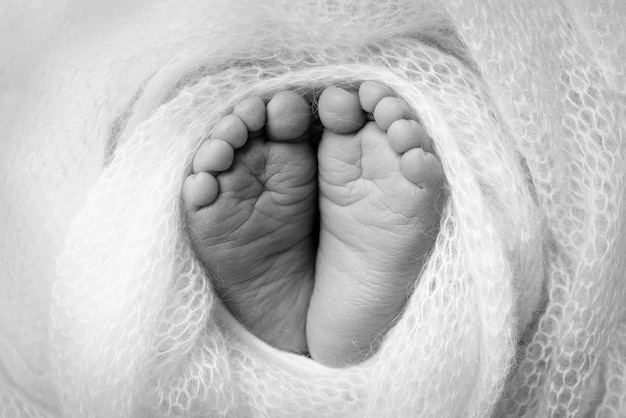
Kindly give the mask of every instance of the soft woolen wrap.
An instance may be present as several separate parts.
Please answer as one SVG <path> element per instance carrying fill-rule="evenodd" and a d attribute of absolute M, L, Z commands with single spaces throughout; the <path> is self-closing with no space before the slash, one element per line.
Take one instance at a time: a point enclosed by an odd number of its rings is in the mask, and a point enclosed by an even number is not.
<path fill-rule="evenodd" d="M 626 374 L 625 180 L 626 4 L 619 1 L 483 1 L 414 2 L 398 0 L 341 2 L 329 1 L 218 2 L 213 18 L 231 22 L 217 32 L 201 63 L 188 71 L 161 106 L 151 110 L 134 130 L 124 132 L 115 151 L 75 220 L 59 259 L 50 314 L 49 356 L 53 372 L 36 384 L 20 382 L 19 355 L 10 349 L 11 341 L 0 341 L 0 416 L 17 409 L 19 416 L 125 417 L 192 416 L 269 417 L 481 417 L 490 416 L 563 417 L 584 416 L 617 417 L 626 415 Z M 257 340 L 231 317 L 215 294 L 191 248 L 181 209 L 180 192 L 195 150 L 222 116 L 243 98 L 257 93 L 266 98 L 282 89 L 295 89 L 313 98 L 326 85 L 357 86 L 366 79 L 384 83 L 405 99 L 432 137 L 446 176 L 447 198 L 436 243 L 405 310 L 374 356 L 356 367 L 328 369 L 309 359 L 278 351 Z"/>

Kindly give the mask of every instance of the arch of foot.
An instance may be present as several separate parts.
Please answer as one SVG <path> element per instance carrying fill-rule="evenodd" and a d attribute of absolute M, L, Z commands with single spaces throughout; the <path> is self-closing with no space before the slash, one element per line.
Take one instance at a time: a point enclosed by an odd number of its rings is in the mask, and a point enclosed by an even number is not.
<path fill-rule="evenodd" d="M 55 288 L 54 335 L 61 400 L 68 411 L 100 410 L 114 414 L 160 405 L 149 414 L 183 413 L 288 416 L 313 414 L 321 416 L 400 416 L 424 410 L 433 415 L 483 416 L 493 408 L 514 356 L 516 336 L 529 324 L 539 291 L 542 274 L 540 220 L 515 146 L 488 102 L 487 95 L 476 76 L 455 59 L 413 39 L 396 39 L 389 50 L 389 43 L 346 50 L 339 58 L 317 55 L 314 65 L 294 63 L 258 69 L 274 76 L 265 79 L 229 71 L 213 74 L 181 92 L 151 117 L 126 141 L 94 190 L 84 211 L 78 218 L 65 255 L 60 264 L 60 279 Z M 403 315 L 388 334 L 377 355 L 360 365 L 338 370 L 315 365 L 310 359 L 294 356 L 266 346 L 235 322 L 218 301 L 181 230 L 179 192 L 195 148 L 220 117 L 250 93 L 268 97 L 285 87 L 309 93 L 326 85 L 356 85 L 362 80 L 376 80 L 389 86 L 407 103 L 436 141 L 435 148 L 445 169 L 449 194 L 435 247 Z M 116 221 L 122 216 L 150 229 L 123 230 Z M 88 332 L 87 324 L 98 324 L 99 335 Z M 345 63 L 346 57 L 357 57 L 359 64 Z M 79 280 L 97 271 L 92 281 Z M 115 340 L 117 352 L 107 350 Z M 111 202 L 125 202 L 121 208 Z"/>

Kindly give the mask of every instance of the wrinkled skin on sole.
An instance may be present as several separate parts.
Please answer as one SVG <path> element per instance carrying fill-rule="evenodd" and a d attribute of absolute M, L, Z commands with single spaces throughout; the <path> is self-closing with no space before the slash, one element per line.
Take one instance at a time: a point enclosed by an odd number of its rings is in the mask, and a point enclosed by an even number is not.
<path fill-rule="evenodd" d="M 624 179 L 625 11 L 622 2 L 529 2 L 522 8 L 511 2 L 438 1 L 302 2 L 300 9 L 289 2 L 170 0 L 131 2 L 96 1 L 10 2 L 0 9 L 0 288 L 0 415 L 28 416 L 347 416 L 542 416 L 585 415 L 589 410 L 615 417 L 626 412 L 623 390 L 626 350 L 624 255 Z M 404 311 L 374 357 L 354 368 L 330 370 L 303 356 L 287 355 L 256 340 L 227 313 L 206 280 L 183 232 L 179 196 L 194 151 L 218 119 L 251 92 L 267 98 L 280 89 L 291 88 L 312 96 L 326 85 L 354 86 L 365 80 L 383 81 L 405 100 L 429 132 L 445 171 L 449 197 L 435 249 Z"/>

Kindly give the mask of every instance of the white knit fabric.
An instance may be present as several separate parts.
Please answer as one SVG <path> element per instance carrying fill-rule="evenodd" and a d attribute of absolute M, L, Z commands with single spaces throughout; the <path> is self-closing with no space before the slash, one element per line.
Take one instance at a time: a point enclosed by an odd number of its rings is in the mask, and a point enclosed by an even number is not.
<path fill-rule="evenodd" d="M 49 375 L 29 374 L 9 340 L 0 338 L 0 416 L 147 417 L 171 416 L 284 417 L 482 417 L 489 416 L 616 417 L 626 415 L 626 363 L 625 190 L 626 4 L 619 1 L 483 1 L 415 2 L 407 0 L 337 2 L 323 1 L 250 3 L 228 36 L 217 36 L 199 66 L 191 70 L 161 106 L 148 113 L 136 129 L 124 133 L 112 159 L 90 191 L 87 201 L 74 220 L 64 249 L 60 252 L 50 311 Z M 277 351 L 254 338 L 229 315 L 205 278 L 184 231 L 180 191 L 195 149 L 220 118 L 242 99 L 254 93 L 267 97 L 284 88 L 295 89 L 313 97 L 326 85 L 355 86 L 365 80 L 380 80 L 405 99 L 433 138 L 445 172 L 448 197 L 435 247 L 403 314 L 373 357 L 356 367 L 329 370 L 310 359 Z M 226 7 L 216 11 L 214 18 L 234 12 Z M 147 98 L 136 106 L 148 108 Z"/>

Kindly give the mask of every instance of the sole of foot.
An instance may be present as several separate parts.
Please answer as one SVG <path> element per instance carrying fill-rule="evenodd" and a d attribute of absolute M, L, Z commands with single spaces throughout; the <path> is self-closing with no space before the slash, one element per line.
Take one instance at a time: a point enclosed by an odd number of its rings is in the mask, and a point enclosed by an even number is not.
<path fill-rule="evenodd" d="M 216 124 L 209 139 L 202 143 L 193 158 L 192 171 L 183 184 L 182 199 L 191 243 L 223 301 L 236 318 L 253 333 L 266 342 L 280 349 L 295 352 L 307 352 L 305 330 L 306 316 L 314 279 L 315 235 L 313 230 L 317 207 L 317 168 L 314 150 L 308 140 L 311 112 L 307 101 L 294 91 L 278 92 L 267 104 L 259 97 L 246 98 Z"/>
<path fill-rule="evenodd" d="M 307 319 L 307 336 L 310 354 L 319 362 L 336 368 L 361 362 L 374 352 L 387 331 L 402 312 L 415 281 L 424 265 L 438 232 L 444 181 L 443 169 L 434 152 L 432 139 L 410 111 L 405 101 L 395 96 L 389 88 L 377 82 L 364 82 L 357 92 L 330 86 L 319 96 L 318 111 L 324 130 L 318 151 L 320 226 L 320 234 L 316 265 L 316 279 Z"/>

